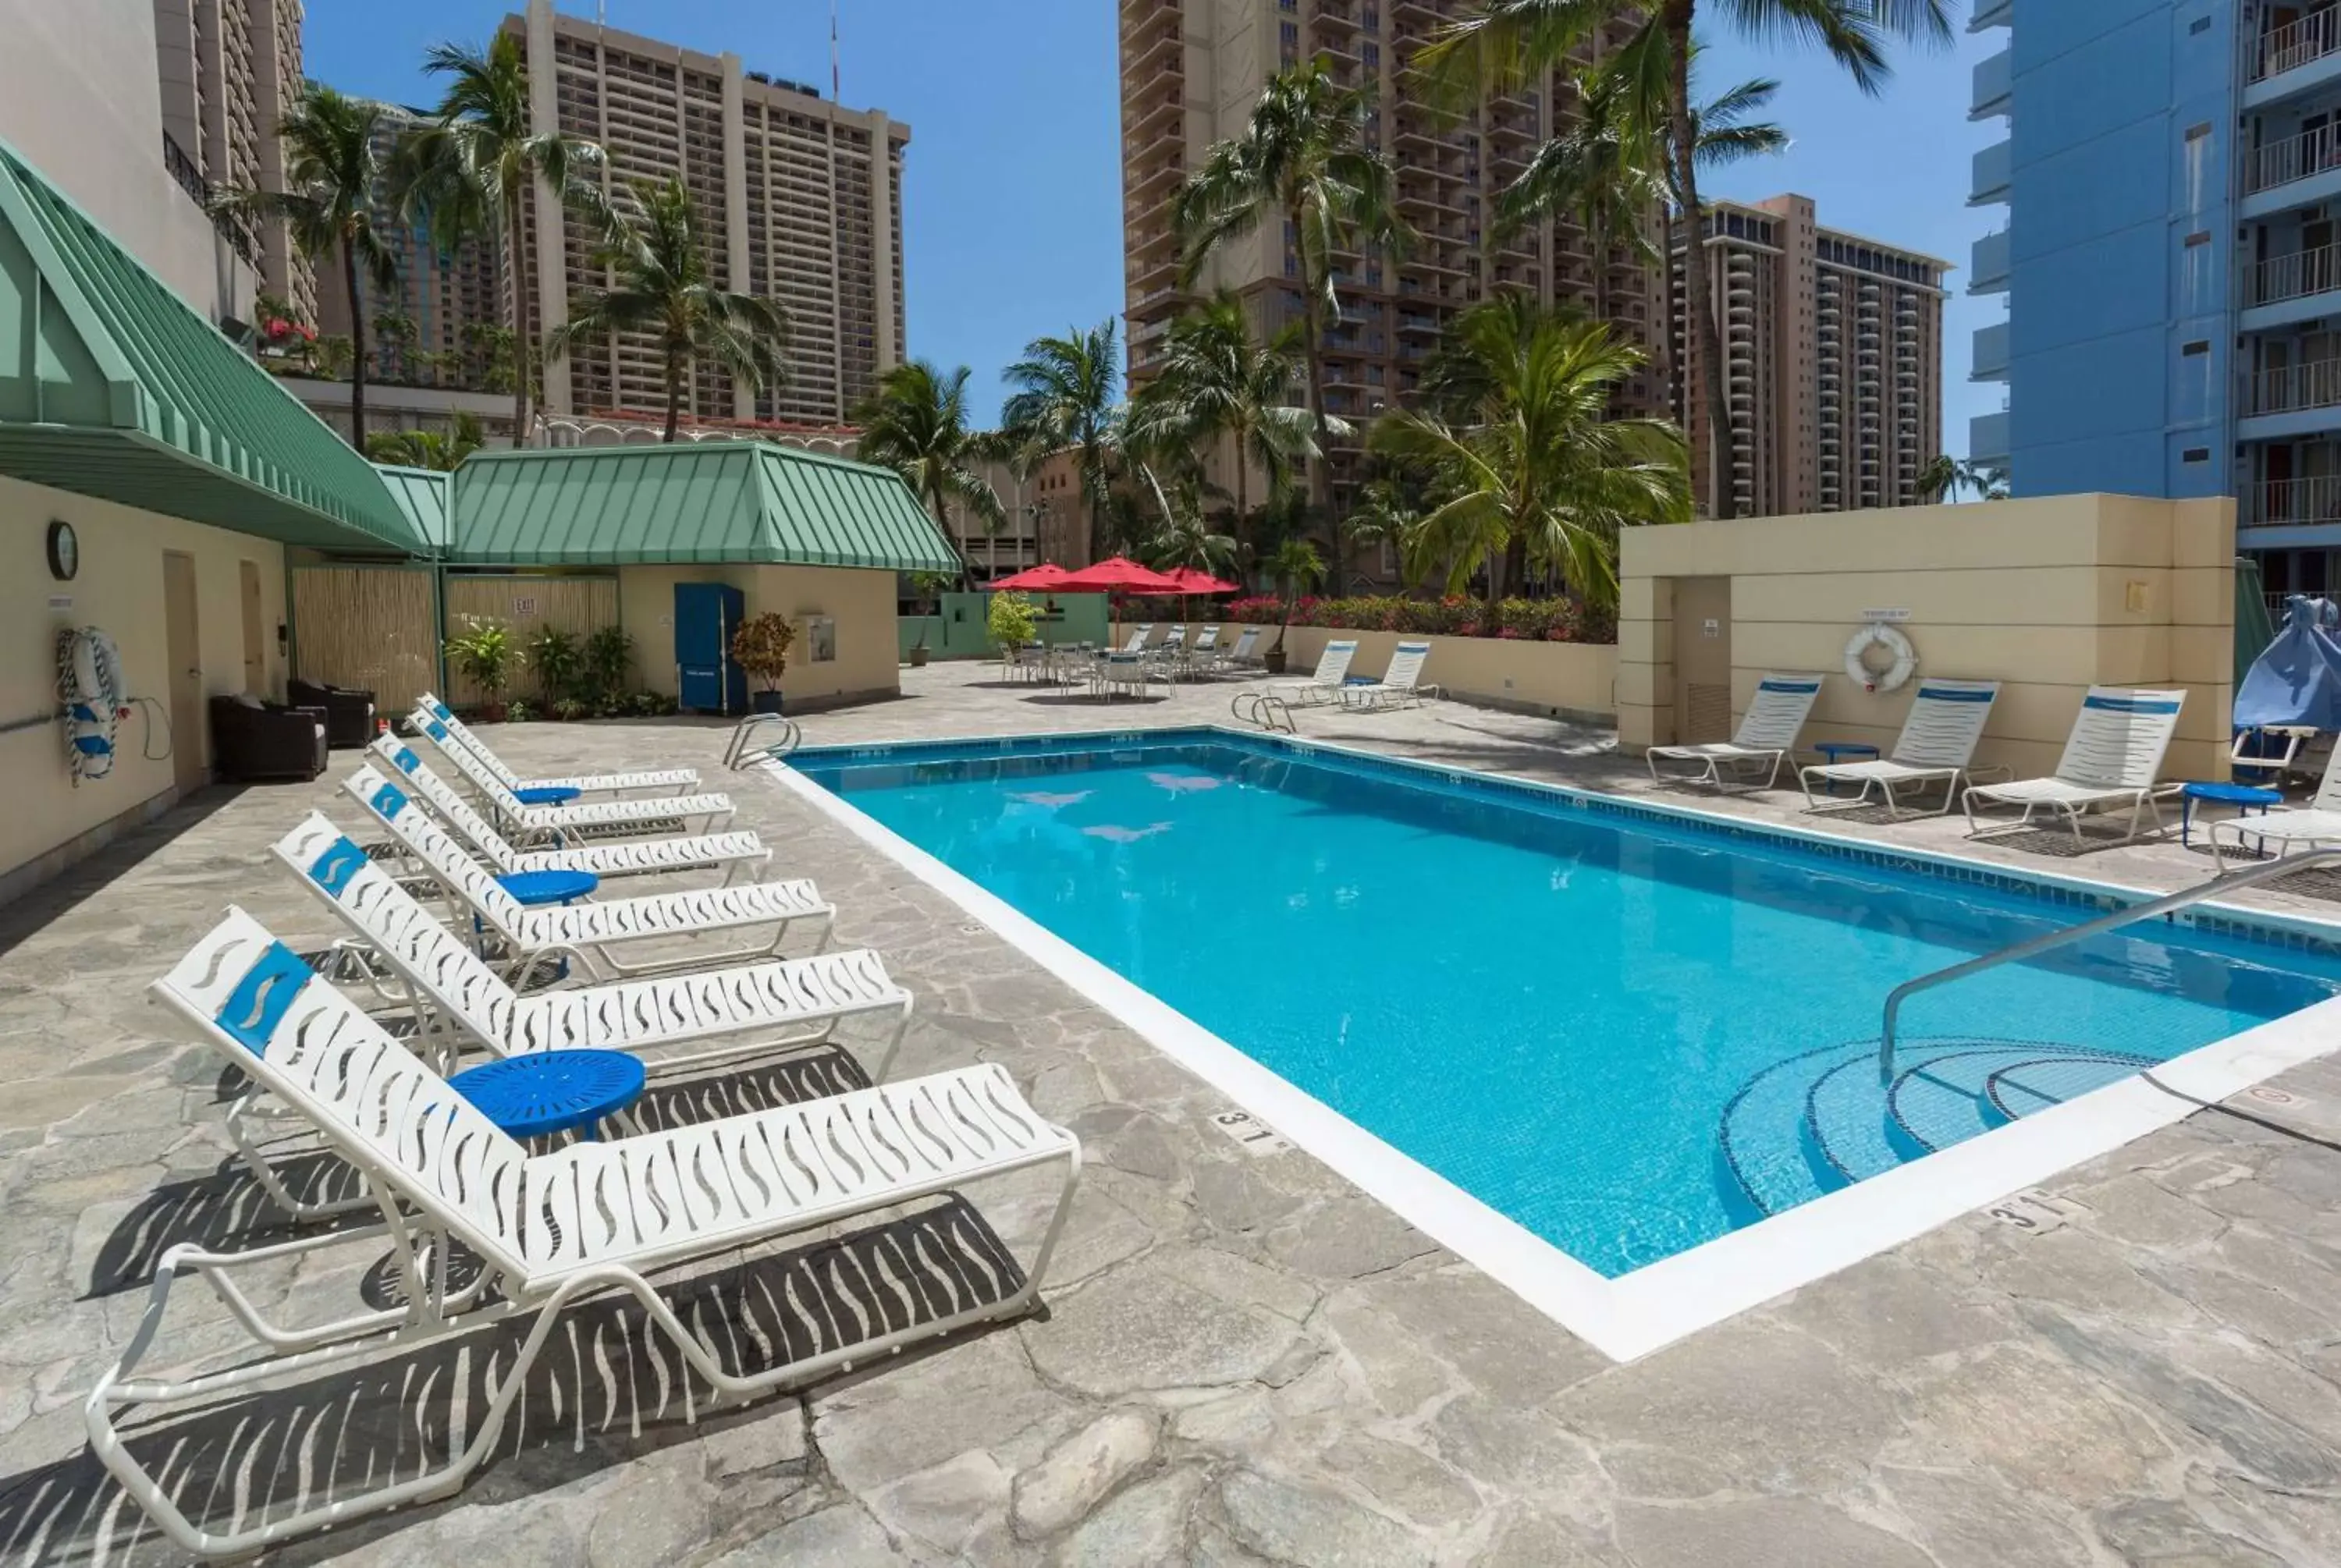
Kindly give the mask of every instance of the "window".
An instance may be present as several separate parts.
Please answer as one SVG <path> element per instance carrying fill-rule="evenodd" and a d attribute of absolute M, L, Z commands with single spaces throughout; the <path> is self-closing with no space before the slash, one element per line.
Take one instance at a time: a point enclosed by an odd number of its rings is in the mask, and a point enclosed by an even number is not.
<path fill-rule="evenodd" d="M 2187 248 L 2194 248 L 2208 244 L 2212 236 L 2208 231 L 2198 231 L 2187 235 L 2184 243 Z"/>
<path fill-rule="evenodd" d="M 1280 43 L 1288 48 L 1298 45 L 1298 29 L 1297 23 L 1290 22 L 1280 23 Z"/>
<path fill-rule="evenodd" d="M 2207 340 L 2198 340 L 2185 343 L 2182 347 L 2182 355 L 2186 357 L 2197 357 L 2207 354 L 2210 346 Z"/>
<path fill-rule="evenodd" d="M 1365 69 L 1371 71 L 1380 69 L 1380 55 L 1379 45 L 1373 42 L 1366 42 L 1361 46 L 1360 52 L 1362 64 Z"/>
<path fill-rule="evenodd" d="M 2182 453 L 2182 462 L 2191 464 L 2207 461 L 2210 453 L 2208 447 L 2186 448 Z"/>
<path fill-rule="evenodd" d="M 2205 139 L 2211 134 L 2213 128 L 2210 123 L 2200 123 L 2188 128 L 2185 134 L 2185 140 L 2190 143 Z"/>
<path fill-rule="evenodd" d="M 2211 25 L 2211 20 L 2208 16 L 2197 17 L 2191 23 L 2188 29 L 2190 35 L 2198 35 L 2208 31 Z"/>

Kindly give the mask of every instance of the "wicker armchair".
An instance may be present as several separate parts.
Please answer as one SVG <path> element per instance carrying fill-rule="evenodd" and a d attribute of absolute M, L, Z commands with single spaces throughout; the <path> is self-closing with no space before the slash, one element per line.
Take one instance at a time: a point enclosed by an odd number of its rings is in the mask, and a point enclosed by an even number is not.
<path fill-rule="evenodd" d="M 326 715 L 328 746 L 337 749 L 362 748 L 371 743 L 374 734 L 375 699 L 374 691 L 344 688 L 293 678 L 286 684 L 291 706 L 323 709 Z"/>
<path fill-rule="evenodd" d="M 213 697 L 209 704 L 215 771 L 222 777 L 240 781 L 272 779 L 312 780 L 325 769 L 328 759 L 327 714 L 324 709 L 258 703 L 242 697 Z"/>

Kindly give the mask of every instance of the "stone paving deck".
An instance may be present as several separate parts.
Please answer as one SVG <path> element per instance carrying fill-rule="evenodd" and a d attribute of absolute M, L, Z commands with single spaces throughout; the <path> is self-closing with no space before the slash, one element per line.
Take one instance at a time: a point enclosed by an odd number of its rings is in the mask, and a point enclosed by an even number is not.
<path fill-rule="evenodd" d="M 742 816 L 841 907 L 840 939 L 877 948 L 921 1000 L 899 1073 L 995 1059 L 1088 1146 L 1089 1170 L 1040 1315 L 689 1424 L 681 1391 L 613 1310 L 579 1314 L 587 1346 L 553 1374 L 498 1460 L 455 1499 L 286 1548 L 283 1562 L 565 1563 L 1499 1563 L 1529 1565 L 2280 1564 L 2341 1562 L 2341 1074 L 2323 1060 L 2282 1079 L 2295 1103 L 2207 1111 L 2055 1180 L 2066 1220 L 2036 1233 L 1977 1214 L 1629 1365 L 1611 1365 L 1301 1153 L 1249 1158 L 1205 1123 L 1226 1102 L 900 869 L 759 779 L 733 779 Z M 142 990 L 231 899 L 290 938 L 328 934 L 307 898 L 263 858 L 263 846 L 311 805 L 357 827 L 328 786 L 311 787 L 212 791 L 0 916 L 0 1562 L 175 1562 L 83 1451 L 78 1396 L 116 1355 L 144 1305 L 144 1272 L 168 1240 L 273 1236 L 249 1182 L 225 1172 L 220 1062 L 171 1031 Z M 903 700 L 810 719 L 813 742 L 1202 721 L 1225 714 L 1225 689 L 1111 710 L 996 681 L 988 667 L 907 671 Z M 1302 730 L 1453 763 L 1636 791 L 1649 780 L 1594 730 L 1443 704 L 1395 717 L 1304 716 Z M 396 1359 L 183 1435 L 187 1469 L 205 1476 L 297 1432 L 314 1467 L 399 1452 L 417 1368 Z M 559 772 L 718 759 L 721 728 L 676 722 L 507 729 L 495 737 L 522 765 Z M 263 1305 L 314 1318 L 347 1308 L 380 1255 L 360 1244 L 264 1277 Z M 2163 845 L 2094 851 L 2070 869 L 2140 886 L 2175 887 L 2208 868 L 2200 857 Z M 225 1320 L 188 1295 L 164 1327 L 167 1364 L 230 1351 Z M 1957 847 L 1953 823 L 1846 826 L 1892 842 Z M 1030 1229 L 1030 1205 L 969 1195 L 1012 1242 Z M 1780 795 L 1721 809 L 1785 818 Z M 2037 867 L 2035 851 L 2004 845 L 1977 854 Z M 2314 888 L 2276 900 L 2331 910 Z"/>

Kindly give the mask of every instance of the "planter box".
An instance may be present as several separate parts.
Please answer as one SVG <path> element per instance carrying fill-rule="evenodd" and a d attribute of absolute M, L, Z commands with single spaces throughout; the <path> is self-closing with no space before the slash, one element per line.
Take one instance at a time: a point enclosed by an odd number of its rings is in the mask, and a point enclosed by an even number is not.
<path fill-rule="evenodd" d="M 1458 700 L 1590 722 L 1614 723 L 1617 651 L 1615 645 L 1442 636 L 1295 626 L 1288 632 L 1289 679 L 1312 671 L 1327 640 L 1353 637 L 1360 645 L 1350 670 L 1354 676 L 1377 677 L 1386 669 L 1397 642 L 1424 640 L 1431 645 L 1421 678 Z"/>

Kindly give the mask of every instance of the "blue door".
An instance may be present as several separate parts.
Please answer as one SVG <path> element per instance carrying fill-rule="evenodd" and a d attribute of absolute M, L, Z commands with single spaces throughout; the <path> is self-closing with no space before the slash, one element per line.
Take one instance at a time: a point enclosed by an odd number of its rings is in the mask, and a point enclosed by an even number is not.
<path fill-rule="evenodd" d="M 674 588 L 674 659 L 678 669 L 679 705 L 685 711 L 738 714 L 747 711 L 746 675 L 730 656 L 730 640 L 744 616 L 744 597 L 741 590 L 719 583 L 677 583 Z"/>

